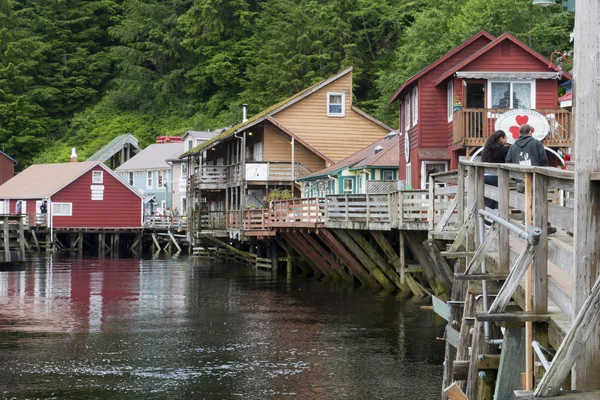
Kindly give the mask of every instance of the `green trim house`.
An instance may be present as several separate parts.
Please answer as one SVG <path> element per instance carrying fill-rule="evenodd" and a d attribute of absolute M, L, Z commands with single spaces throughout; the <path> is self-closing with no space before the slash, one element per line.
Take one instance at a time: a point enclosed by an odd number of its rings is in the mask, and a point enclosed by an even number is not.
<path fill-rule="evenodd" d="M 385 186 L 393 186 L 397 188 L 399 157 L 399 140 L 396 132 L 390 132 L 389 134 L 334 165 L 296 181 L 303 185 L 302 197 L 323 197 L 330 194 L 352 194 L 381 192 L 377 187 L 383 187 L 381 184 L 377 184 L 373 181 L 386 181 L 395 182 Z"/>

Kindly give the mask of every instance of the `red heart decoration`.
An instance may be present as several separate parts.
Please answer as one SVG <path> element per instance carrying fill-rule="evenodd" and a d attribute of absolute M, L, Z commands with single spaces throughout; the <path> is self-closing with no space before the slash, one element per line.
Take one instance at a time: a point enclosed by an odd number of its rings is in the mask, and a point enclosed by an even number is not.
<path fill-rule="evenodd" d="M 516 118 L 516 122 L 519 126 L 523 125 L 527 123 L 529 118 L 528 117 L 527 115 L 517 115 Z"/>
<path fill-rule="evenodd" d="M 519 128 L 518 126 L 511 126 L 509 129 L 509 130 L 512 135 L 513 139 L 517 139 L 520 135 Z"/>

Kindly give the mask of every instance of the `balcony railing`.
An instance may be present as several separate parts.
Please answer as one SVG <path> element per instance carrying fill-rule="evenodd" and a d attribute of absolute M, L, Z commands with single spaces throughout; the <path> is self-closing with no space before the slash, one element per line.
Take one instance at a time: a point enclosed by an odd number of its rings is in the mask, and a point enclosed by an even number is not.
<path fill-rule="evenodd" d="M 294 170 L 292 174 L 292 162 L 248 162 L 246 165 L 246 180 L 251 181 L 290 182 L 294 179 L 306 177 L 312 173 L 306 166 L 298 162 L 294 163 Z M 195 174 L 195 178 L 196 184 L 205 185 L 226 185 L 242 181 L 241 164 L 232 165 L 202 166 L 201 171 Z"/>
<path fill-rule="evenodd" d="M 454 113 L 453 118 L 453 143 L 455 147 L 466 146 L 470 146 L 474 147 L 483 146 L 488 136 L 493 133 L 496 120 L 498 117 L 508 110 L 506 109 L 463 109 Z M 571 129 L 572 115 L 569 111 L 562 109 L 536 109 L 536 111 L 545 116 L 548 120 L 550 130 L 543 144 L 549 147 L 567 147 L 571 146 Z"/>

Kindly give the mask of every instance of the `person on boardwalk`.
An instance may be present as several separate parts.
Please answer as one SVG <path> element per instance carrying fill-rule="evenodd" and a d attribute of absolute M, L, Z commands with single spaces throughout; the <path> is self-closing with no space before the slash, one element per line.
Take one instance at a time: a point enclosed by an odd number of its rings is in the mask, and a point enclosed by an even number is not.
<path fill-rule="evenodd" d="M 504 146 L 507 142 L 507 137 L 505 132 L 501 130 L 498 130 L 488 137 L 481 154 L 481 161 L 491 163 L 504 163 L 508 152 L 508 148 Z M 498 176 L 493 174 L 484 174 L 484 183 L 493 186 L 498 186 Z M 486 197 L 484 200 L 484 205 L 489 208 L 493 209 L 497 209 L 498 205 L 497 201 Z"/>
<path fill-rule="evenodd" d="M 526 166 L 548 166 L 548 159 L 543 144 L 539 141 L 531 136 L 535 130 L 529 124 L 523 124 L 519 130 L 520 136 L 510 148 L 506 157 L 506 162 Z M 517 182 L 517 192 L 524 193 L 524 182 Z M 556 232 L 556 228 L 553 227 L 548 223 L 547 231 L 549 235 Z"/>
<path fill-rule="evenodd" d="M 510 148 L 506 156 L 506 162 L 516 164 L 528 166 L 548 166 L 548 159 L 544 147 L 541 142 L 531 136 L 534 130 L 529 124 L 523 124 L 519 130 L 520 136 Z"/>

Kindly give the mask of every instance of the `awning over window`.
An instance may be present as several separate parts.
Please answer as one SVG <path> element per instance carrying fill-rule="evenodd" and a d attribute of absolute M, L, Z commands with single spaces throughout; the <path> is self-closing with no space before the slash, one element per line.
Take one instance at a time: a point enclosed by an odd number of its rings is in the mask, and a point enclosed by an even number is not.
<path fill-rule="evenodd" d="M 561 74 L 557 72 L 499 72 L 477 71 L 459 71 L 455 73 L 458 78 L 467 79 L 515 80 L 549 79 L 560 79 Z"/>

